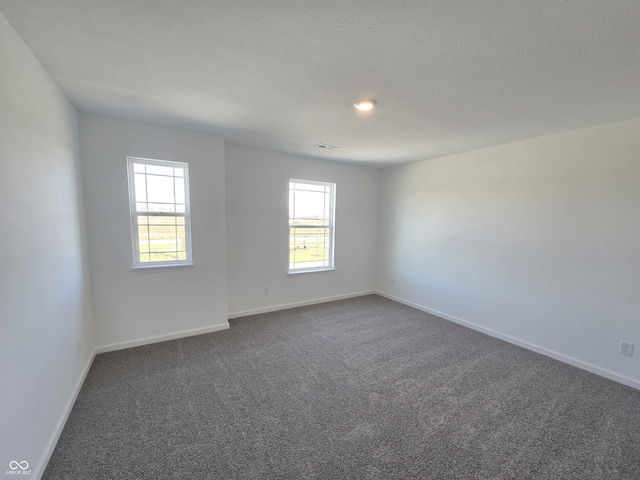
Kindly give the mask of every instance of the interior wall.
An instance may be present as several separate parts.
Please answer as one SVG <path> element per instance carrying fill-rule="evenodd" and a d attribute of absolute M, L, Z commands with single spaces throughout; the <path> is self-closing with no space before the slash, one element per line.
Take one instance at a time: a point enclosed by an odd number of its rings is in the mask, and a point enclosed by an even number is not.
<path fill-rule="evenodd" d="M 0 200 L 4 213 L 0 236 L 0 380 L 3 392 L 0 401 L 0 471 L 10 471 L 10 461 L 27 462 L 32 475 L 36 476 L 47 459 L 48 448 L 55 440 L 56 426 L 61 423 L 91 357 L 93 338 L 80 182 L 76 112 L 4 17 L 0 15 Z"/>
<path fill-rule="evenodd" d="M 373 291 L 374 284 L 379 176 L 378 169 L 319 160 L 227 144 L 226 153 L 227 195 L 227 221 L 229 309 L 231 315 L 308 302 L 329 297 L 343 296 Z M 335 271 L 288 275 L 288 183 L 290 178 L 336 183 Z M 264 287 L 269 288 L 269 295 L 264 295 Z"/>
<path fill-rule="evenodd" d="M 605 373 L 610 372 L 630 384 L 640 385 L 640 225 L 638 210 L 640 203 L 640 119 L 535 139 L 384 170 L 382 177 L 381 212 L 379 240 L 378 290 L 448 316 L 578 361 L 583 366 L 593 366 Z M 621 339 L 637 344 L 633 358 L 618 353 Z"/>
<path fill-rule="evenodd" d="M 102 346 L 111 345 L 130 346 L 139 341 L 155 337 L 161 339 L 181 333 L 198 333 L 228 327 L 227 317 L 224 138 L 218 136 L 89 113 L 79 113 L 80 139 L 84 178 L 94 314 L 97 345 Z M 142 269 L 132 270 L 132 243 L 128 193 L 127 156 L 187 162 L 189 166 L 192 226 L 193 267 Z"/>

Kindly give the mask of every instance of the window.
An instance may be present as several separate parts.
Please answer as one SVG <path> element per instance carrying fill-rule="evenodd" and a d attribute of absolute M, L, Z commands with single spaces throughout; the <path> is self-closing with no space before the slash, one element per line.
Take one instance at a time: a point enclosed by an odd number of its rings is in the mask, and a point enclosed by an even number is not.
<path fill-rule="evenodd" d="M 188 264 L 192 263 L 190 225 L 188 175 L 188 164 L 184 163 L 128 157 L 129 192 L 133 247 L 133 267 Z"/>
<path fill-rule="evenodd" d="M 311 181 L 291 179 L 289 183 L 289 248 L 290 252 L 289 263 L 289 273 L 309 271 L 330 270 L 334 268 L 334 234 L 335 184 Z"/>

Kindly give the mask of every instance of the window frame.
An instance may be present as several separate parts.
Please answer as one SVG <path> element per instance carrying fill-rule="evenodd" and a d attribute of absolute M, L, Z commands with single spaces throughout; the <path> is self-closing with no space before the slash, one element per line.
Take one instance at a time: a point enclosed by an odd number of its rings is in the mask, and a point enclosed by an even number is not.
<path fill-rule="evenodd" d="M 159 268 L 193 266 L 192 246 L 190 199 L 189 172 L 189 163 L 183 162 L 127 156 L 128 187 L 129 195 L 129 206 L 131 229 L 133 269 L 155 269 Z M 185 212 L 141 212 L 137 211 L 135 191 L 135 179 L 134 164 L 141 164 L 174 168 L 183 168 L 184 174 Z M 150 261 L 146 262 L 140 261 L 140 247 L 138 215 L 149 216 L 176 217 L 184 217 L 186 258 L 182 260 Z"/>
<path fill-rule="evenodd" d="M 330 188 L 329 225 L 296 225 L 296 227 L 325 229 L 329 228 L 329 239 L 328 266 L 316 266 L 304 268 L 291 268 L 291 223 L 292 217 L 288 214 L 288 224 L 289 234 L 288 247 L 289 251 L 288 262 L 288 274 L 293 275 L 307 273 L 335 271 L 335 234 L 336 212 L 336 183 L 311 180 L 305 180 L 297 178 L 290 178 L 288 184 L 288 193 L 290 199 L 291 189 L 291 184 L 304 184 L 324 186 Z"/>

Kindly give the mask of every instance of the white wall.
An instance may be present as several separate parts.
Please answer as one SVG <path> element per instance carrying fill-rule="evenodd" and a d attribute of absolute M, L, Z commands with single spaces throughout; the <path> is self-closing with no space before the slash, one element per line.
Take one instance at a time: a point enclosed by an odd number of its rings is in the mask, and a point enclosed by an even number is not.
<path fill-rule="evenodd" d="M 229 312 L 233 317 L 241 312 L 264 310 L 278 306 L 304 303 L 323 298 L 341 296 L 373 291 L 374 285 L 378 191 L 380 173 L 377 169 L 325 161 L 231 145 L 226 145 L 228 258 Z M 312 180 L 336 183 L 335 271 L 288 275 L 288 183 L 290 178 Z M 269 296 L 263 295 L 263 287 L 269 287 Z"/>
<path fill-rule="evenodd" d="M 60 425 L 91 357 L 93 337 L 79 175 L 79 157 L 77 149 L 77 124 L 75 111 L 12 28 L 0 13 L 0 203 L 4 213 L 0 233 L 0 383 L 0 473 L 8 470 L 10 461 L 27 461 L 35 479 L 48 456 L 49 447 L 56 439 L 56 426 Z M 78 352 L 76 339 L 81 339 L 84 346 L 82 352 Z"/>
<path fill-rule="evenodd" d="M 188 331 L 200 332 L 227 327 L 224 140 L 218 136 L 87 113 L 80 113 L 80 136 L 85 192 L 96 340 L 99 346 L 111 345 L 130 346 L 143 339 L 166 336 Z M 126 160 L 127 156 L 187 162 L 189 166 L 192 221 L 192 239 L 194 267 L 176 269 L 132 270 L 132 253 Z"/>
<path fill-rule="evenodd" d="M 382 177 L 378 289 L 426 308 L 555 353 L 592 369 L 640 387 L 640 157 L 640 119 L 540 138 L 384 170 Z M 620 340 L 636 343 L 636 355 L 631 358 L 618 354 Z"/>

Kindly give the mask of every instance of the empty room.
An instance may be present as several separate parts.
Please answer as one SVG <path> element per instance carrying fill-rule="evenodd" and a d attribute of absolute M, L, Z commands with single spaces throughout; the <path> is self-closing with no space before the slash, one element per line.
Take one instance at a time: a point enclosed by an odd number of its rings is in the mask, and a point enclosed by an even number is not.
<path fill-rule="evenodd" d="M 640 30 L 640 3 L 635 0 L 402 0 L 378 1 L 188 0 L 0 0 L 0 202 L 6 210 L 0 233 L 0 477 L 39 479 L 488 479 L 640 480 Z"/>

